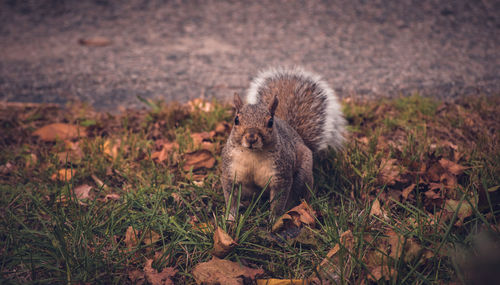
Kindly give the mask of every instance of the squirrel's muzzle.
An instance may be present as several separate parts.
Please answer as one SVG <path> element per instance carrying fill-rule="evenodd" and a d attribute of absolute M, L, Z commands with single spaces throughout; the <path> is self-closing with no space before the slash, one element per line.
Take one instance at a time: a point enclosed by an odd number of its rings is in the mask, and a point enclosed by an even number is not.
<path fill-rule="evenodd" d="M 244 147 L 251 148 L 262 148 L 262 140 L 260 136 L 258 131 L 254 129 L 248 129 L 245 133 L 243 137 L 242 144 Z"/>

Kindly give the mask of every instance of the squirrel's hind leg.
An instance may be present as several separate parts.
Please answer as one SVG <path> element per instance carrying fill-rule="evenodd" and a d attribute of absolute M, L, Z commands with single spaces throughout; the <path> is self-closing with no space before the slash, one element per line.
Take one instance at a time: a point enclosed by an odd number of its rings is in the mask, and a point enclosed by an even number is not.
<path fill-rule="evenodd" d="M 297 169 L 294 175 L 290 198 L 288 202 L 287 208 L 291 208 L 297 205 L 300 201 L 300 199 L 307 198 L 309 189 L 307 188 L 312 189 L 314 180 L 313 177 L 313 156 L 312 152 L 306 145 L 302 144 L 298 144 L 296 149 L 297 153 Z"/>

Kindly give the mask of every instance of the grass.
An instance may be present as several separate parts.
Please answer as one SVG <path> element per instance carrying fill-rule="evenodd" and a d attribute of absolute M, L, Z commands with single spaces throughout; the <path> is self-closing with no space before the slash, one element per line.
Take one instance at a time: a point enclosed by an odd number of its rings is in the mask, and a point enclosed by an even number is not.
<path fill-rule="evenodd" d="M 220 226 L 239 243 L 225 258 L 252 267 L 262 267 L 266 278 L 302 279 L 312 278 L 335 283 L 371 282 L 405 284 L 463 282 L 475 276 L 468 263 L 479 253 L 475 246 L 478 234 L 491 232 L 494 240 L 498 235 L 500 168 L 499 97 L 468 98 L 450 104 L 414 95 L 395 99 L 370 102 L 344 102 L 344 109 L 351 135 L 344 151 L 315 157 L 315 183 L 309 203 L 318 212 L 315 228 L 304 227 L 297 238 L 280 241 L 272 234 L 268 202 L 256 199 L 246 212 L 242 211 L 234 224 L 226 223 L 227 212 L 219 179 L 220 150 L 227 136 L 227 131 L 208 136 L 208 148 L 217 161 L 215 167 L 193 171 L 184 169 L 185 153 L 202 148 L 190 134 L 215 130 L 223 122 L 232 122 L 231 108 L 212 100 L 208 113 L 198 106 L 190 110 L 184 106 L 143 100 L 149 108 L 144 111 L 131 111 L 118 115 L 95 113 L 86 105 L 74 105 L 64 109 L 39 106 L 16 110 L 3 110 L 0 119 L 0 256 L 1 283 L 132 283 L 130 272 L 143 269 L 146 259 L 154 259 L 153 268 L 175 267 L 178 271 L 172 280 L 177 283 L 195 283 L 192 272 L 194 266 L 212 258 L 214 228 Z M 32 136 L 33 131 L 54 121 L 86 126 L 89 134 L 78 140 L 79 155 L 74 155 L 65 141 L 44 142 Z M 440 188 L 431 189 L 438 161 L 444 158 L 466 168 L 461 174 L 441 174 Z M 179 146 L 160 162 L 154 156 L 164 143 L 176 141 Z M 73 190 L 83 184 L 93 186 L 90 196 L 82 201 Z M 74 175 L 68 180 L 53 180 L 52 175 L 62 168 L 70 169 Z M 137 240 L 134 244 L 125 239 L 130 226 L 135 231 Z M 338 244 L 340 249 L 332 258 L 322 263 L 327 253 Z M 392 269 L 377 279 L 375 267 Z M 415 187 L 404 200 L 401 192 L 411 185 Z M 118 199 L 105 199 L 108 194 L 117 194 Z M 439 197 L 428 195 L 432 189 Z M 377 215 L 376 200 L 381 206 Z"/>

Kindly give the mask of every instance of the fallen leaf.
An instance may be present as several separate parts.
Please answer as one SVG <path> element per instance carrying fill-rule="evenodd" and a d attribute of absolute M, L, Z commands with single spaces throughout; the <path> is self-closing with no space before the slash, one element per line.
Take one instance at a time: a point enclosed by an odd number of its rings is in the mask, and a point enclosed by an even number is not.
<path fill-rule="evenodd" d="M 406 200 L 407 200 L 410 193 L 415 189 L 416 185 L 415 183 L 414 183 L 410 185 L 404 189 L 403 188 L 402 195 L 403 199 Z"/>
<path fill-rule="evenodd" d="M 111 140 L 113 139 L 106 139 L 104 142 L 103 147 L 103 151 L 104 153 L 109 159 L 114 160 L 118 157 L 120 144 L 121 144 L 121 140 L 119 139 Z"/>
<path fill-rule="evenodd" d="M 394 185 L 396 181 L 399 176 L 400 172 L 399 168 L 396 163 L 398 161 L 395 159 L 384 159 L 381 161 L 380 168 L 381 166 L 380 171 L 378 178 L 379 182 L 384 185 Z"/>
<path fill-rule="evenodd" d="M 201 132 L 199 133 L 193 133 L 190 135 L 193 141 L 193 143 L 196 147 L 197 146 L 201 145 L 204 140 L 208 140 L 211 138 L 209 133 L 207 132 Z"/>
<path fill-rule="evenodd" d="M 7 174 L 11 172 L 14 168 L 14 165 L 12 163 L 8 162 L 4 163 L 6 164 L 0 166 L 0 174 Z"/>
<path fill-rule="evenodd" d="M 446 159 L 443 158 L 439 160 L 440 165 L 447 171 L 457 176 L 463 173 L 464 170 L 468 168 L 463 166 L 462 166 L 456 163 Z"/>
<path fill-rule="evenodd" d="M 226 256 L 237 244 L 224 230 L 219 227 L 218 226 L 214 233 L 214 247 L 212 253 L 214 255 L 220 258 L 222 258 Z"/>
<path fill-rule="evenodd" d="M 328 252 L 326 256 L 322 261 L 317 267 L 317 271 L 322 278 L 328 280 L 340 281 L 340 273 L 342 265 L 340 261 L 340 257 L 336 255 L 340 250 L 342 248 L 350 252 L 353 250 L 355 239 L 353 235 L 351 230 L 347 230 L 340 235 L 339 243 L 338 243 Z M 349 253 L 346 255 L 349 256 Z"/>
<path fill-rule="evenodd" d="M 89 199 L 90 197 L 89 193 L 92 188 L 93 187 L 86 184 L 84 184 L 74 188 L 74 190 L 73 191 L 77 199 L 81 200 L 84 199 Z"/>
<path fill-rule="evenodd" d="M 108 202 L 110 200 L 118 200 L 122 197 L 118 194 L 113 193 L 111 194 L 106 194 L 104 198 L 101 200 L 104 202 Z"/>
<path fill-rule="evenodd" d="M 308 280 L 290 279 L 277 279 L 271 278 L 273 279 L 257 279 L 256 282 L 257 285 L 304 285 L 309 284 Z"/>
<path fill-rule="evenodd" d="M 379 201 L 378 198 L 376 198 L 373 203 L 371 208 L 370 215 L 374 215 L 381 216 L 383 215 L 381 210 L 381 206 Z"/>
<path fill-rule="evenodd" d="M 66 150 L 57 154 L 58 159 L 61 164 L 67 163 L 68 162 L 76 164 L 80 163 L 84 155 L 83 152 L 79 146 L 78 142 L 74 143 L 70 141 L 66 140 L 65 141 Z"/>
<path fill-rule="evenodd" d="M 137 231 L 131 226 L 129 226 L 126 231 L 124 242 L 129 250 L 130 250 L 138 245 L 139 242 L 138 237 L 138 231 Z"/>
<path fill-rule="evenodd" d="M 193 152 L 185 154 L 184 157 L 185 161 L 183 167 L 184 172 L 185 171 L 189 171 L 192 167 L 193 171 L 203 168 L 212 168 L 215 164 L 215 158 L 211 152 L 207 150 L 198 150 Z"/>
<path fill-rule="evenodd" d="M 211 226 L 207 223 L 201 223 L 195 224 L 197 223 L 191 223 L 193 229 L 196 230 L 200 231 L 206 234 L 211 232 Z"/>
<path fill-rule="evenodd" d="M 278 219 L 275 223 L 272 228 L 272 232 L 287 230 L 287 227 L 293 226 L 298 228 L 304 225 L 311 226 L 309 227 L 314 227 L 316 214 L 314 210 L 303 200 L 299 205 L 293 208 L 280 217 Z"/>
<path fill-rule="evenodd" d="M 440 164 L 437 163 L 430 166 L 426 173 L 426 175 L 429 179 L 431 181 L 435 182 L 439 182 L 442 174 L 444 170 Z"/>
<path fill-rule="evenodd" d="M 92 174 L 91 177 L 94 181 L 98 187 L 98 188 L 107 189 L 107 185 L 103 184 L 105 183 L 94 174 Z"/>
<path fill-rule="evenodd" d="M 65 168 L 64 169 L 60 169 L 57 173 L 55 173 L 51 176 L 51 180 L 56 181 L 56 180 L 66 182 L 70 181 L 73 176 L 77 172 L 73 169 L 69 169 Z"/>
<path fill-rule="evenodd" d="M 46 141 L 54 141 L 58 139 L 63 140 L 70 140 L 86 136 L 86 129 L 81 126 L 62 123 L 53 123 L 55 124 L 50 124 L 40 128 L 33 133 L 33 135 L 38 136 L 41 140 Z"/>
<path fill-rule="evenodd" d="M 255 280 L 256 276 L 264 274 L 264 270 L 260 268 L 258 269 L 253 269 L 248 267 L 242 266 L 237 263 L 213 257 L 211 261 L 197 264 L 192 271 L 193 276 L 198 284 L 217 284 L 238 285 L 243 284 L 245 279 Z"/>
<path fill-rule="evenodd" d="M 145 280 L 145 273 L 139 270 L 133 270 L 128 272 L 128 276 L 130 280 L 131 280 L 133 284 L 140 285 L 144 284 Z"/>
<path fill-rule="evenodd" d="M 156 151 L 152 153 L 151 158 L 156 161 L 161 162 L 167 159 L 170 153 L 176 149 L 180 148 L 179 147 L 179 145 L 175 142 L 166 142 L 168 143 L 164 143 L 161 145 L 161 149 L 160 151 Z"/>
<path fill-rule="evenodd" d="M 393 268 L 386 265 L 382 265 L 384 266 L 378 266 L 372 269 L 370 273 L 372 273 L 367 277 L 371 280 L 376 282 L 379 281 L 382 277 L 387 281 L 391 280 L 395 280 L 395 279 L 397 275 L 397 271 Z"/>
<path fill-rule="evenodd" d="M 313 227 L 314 227 L 316 214 L 314 210 L 310 207 L 306 201 L 302 201 L 299 205 L 293 208 L 287 212 L 288 214 L 293 215 L 296 213 L 301 224 L 307 225 Z"/>
<path fill-rule="evenodd" d="M 99 36 L 95 36 L 95 37 L 86 38 L 82 38 L 78 40 L 78 43 L 85 46 L 96 47 L 101 47 L 106 46 L 111 44 L 111 40 L 107 38 Z"/>
<path fill-rule="evenodd" d="M 291 224 L 297 227 L 297 226 L 294 222 L 294 220 L 292 216 L 287 213 L 286 213 L 279 217 L 278 219 L 275 223 L 272 228 L 272 232 L 276 232 L 287 227 L 287 225 Z"/>
<path fill-rule="evenodd" d="M 216 125 L 214 132 L 215 135 L 223 135 L 229 132 L 231 128 L 230 124 L 229 124 L 226 122 L 221 122 Z"/>
<path fill-rule="evenodd" d="M 146 245 L 150 245 L 155 243 L 160 240 L 161 236 L 157 233 L 151 230 L 151 231 L 145 233 L 143 240 L 143 241 Z"/>
<path fill-rule="evenodd" d="M 164 268 L 160 273 L 156 269 L 152 268 L 152 265 L 153 259 L 147 259 L 144 267 L 144 271 L 147 281 L 153 285 L 167 285 L 174 284 L 170 277 L 172 277 L 177 273 L 176 269 L 172 267 L 168 267 Z"/>

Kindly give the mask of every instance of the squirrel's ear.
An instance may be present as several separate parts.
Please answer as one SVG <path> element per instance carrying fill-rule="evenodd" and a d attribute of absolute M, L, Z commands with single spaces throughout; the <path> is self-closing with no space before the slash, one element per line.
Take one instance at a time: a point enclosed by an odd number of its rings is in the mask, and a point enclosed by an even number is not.
<path fill-rule="evenodd" d="M 271 114 L 271 116 L 274 116 L 275 112 L 279 102 L 277 96 L 274 96 L 274 97 L 271 102 L 269 106 L 269 110 Z"/>
<path fill-rule="evenodd" d="M 234 96 L 234 107 L 235 107 L 237 112 L 239 112 L 241 108 L 243 105 L 243 103 L 239 95 L 235 91 Z"/>

